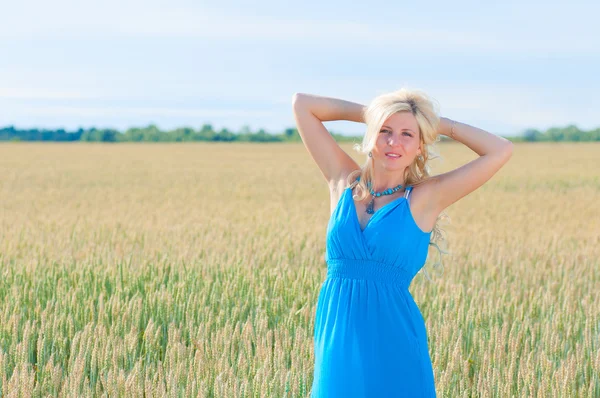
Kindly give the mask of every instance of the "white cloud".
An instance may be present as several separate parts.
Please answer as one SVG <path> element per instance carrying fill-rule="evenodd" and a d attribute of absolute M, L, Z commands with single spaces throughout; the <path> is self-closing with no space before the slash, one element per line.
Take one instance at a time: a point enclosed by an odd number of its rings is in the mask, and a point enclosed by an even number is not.
<path fill-rule="evenodd" d="M 521 84 L 492 83 L 487 82 L 455 85 L 446 83 L 432 85 L 430 89 L 426 89 L 441 105 L 441 114 L 453 118 L 487 120 L 491 124 L 500 124 L 510 126 L 514 129 L 519 130 L 529 127 L 542 128 L 549 126 L 557 126 L 569 124 L 574 118 L 584 121 L 585 113 L 575 114 L 578 110 L 576 104 L 572 107 L 565 107 L 564 103 L 548 103 L 548 90 L 542 90 L 538 87 Z M 563 96 L 569 95 L 563 92 Z"/>
<path fill-rule="evenodd" d="M 55 90 L 39 88 L 18 87 L 4 88 L 0 87 L 0 99 L 34 100 L 78 100 L 99 98 L 78 92 Z"/>
<path fill-rule="evenodd" d="M 597 85 L 591 73 L 600 53 L 600 35 L 594 19 L 597 13 L 575 3 L 569 6 L 547 3 L 541 5 L 498 3 L 486 15 L 474 13 L 444 15 L 445 7 L 452 9 L 454 4 L 440 5 L 427 19 L 411 14 L 393 23 L 374 22 L 377 6 L 368 6 L 375 11 L 359 19 L 333 20 L 334 15 L 324 14 L 329 20 L 290 15 L 266 16 L 246 14 L 242 6 L 213 11 L 193 3 L 185 6 L 174 0 L 166 8 L 163 1 L 150 0 L 86 2 L 67 0 L 48 2 L 26 0 L 3 4 L 2 9 L 3 22 L 0 26 L 0 51 L 8 47 L 9 53 L 0 60 L 0 102 L 5 120 L 58 120 L 71 122 L 87 119 L 99 120 L 169 118 L 175 121 L 190 118 L 222 118 L 225 124 L 235 118 L 292 124 L 291 95 L 298 90 L 366 102 L 379 93 L 405 86 L 423 89 L 440 102 L 442 113 L 466 122 L 476 120 L 493 125 L 544 127 L 578 121 L 578 125 L 594 125 L 600 105 L 596 99 Z M 245 71 L 256 79 L 247 79 L 200 69 L 181 79 L 151 79 L 159 73 L 171 72 L 170 66 L 148 70 L 125 68 L 137 59 L 119 58 L 109 69 L 99 61 L 97 69 L 70 60 L 61 65 L 62 52 L 70 49 L 67 38 L 187 38 L 210 43 L 218 50 L 220 40 L 248 44 L 250 54 L 264 42 L 284 43 L 294 50 L 298 46 L 315 48 L 314 53 L 327 55 L 332 48 L 332 57 L 322 62 L 340 62 L 336 56 L 344 54 L 339 76 L 315 72 L 295 74 L 292 67 L 285 73 L 259 74 L 272 66 L 265 50 L 259 51 Z M 411 57 L 424 53 L 445 71 L 445 60 L 452 59 L 454 67 L 468 55 L 470 60 L 477 59 L 480 70 L 466 63 L 463 67 L 489 82 L 450 83 L 454 72 L 432 73 L 420 83 L 399 71 L 398 77 L 387 78 L 365 67 L 361 76 L 348 53 L 360 57 L 365 50 L 377 53 L 388 51 L 393 62 L 400 62 L 408 50 Z M 548 70 L 540 70 L 539 85 L 494 83 L 488 81 L 520 79 L 507 74 L 521 69 L 528 73 L 529 59 L 540 65 L 548 58 Z M 51 63 L 43 65 L 19 54 L 33 55 L 23 39 L 52 39 Z M 564 62 L 552 65 L 551 58 L 573 56 L 586 56 L 586 68 Z M 517 54 L 510 68 L 496 70 L 495 59 Z M 206 109 L 202 105 L 206 99 L 224 103 L 223 109 Z M 170 102 L 197 104 L 198 108 L 182 109 Z M 557 76 L 549 84 L 542 80 L 551 72 Z M 99 57 L 108 45 L 106 40 L 98 51 Z M 156 44 L 157 54 L 165 41 Z M 307 65 L 322 63 L 309 59 Z M 202 54 L 209 59 L 216 52 Z M 576 73 L 583 69 L 590 77 Z M 446 80 L 432 81 L 442 75 Z M 97 74 L 106 72 L 102 81 Z M 575 83 L 586 79 L 590 84 Z M 397 51 L 390 43 L 398 43 Z"/>
<path fill-rule="evenodd" d="M 183 37 L 201 40 L 249 40 L 287 43 L 291 45 L 302 43 L 323 46 L 352 46 L 358 49 L 362 46 L 385 46 L 395 41 L 404 51 L 472 53 L 494 55 L 598 55 L 600 48 L 600 34 L 592 31 L 590 16 L 584 14 L 579 16 L 577 21 L 562 20 L 558 25 L 551 23 L 561 17 L 560 9 L 538 10 L 544 19 L 522 18 L 522 11 L 511 20 L 507 17 L 494 24 L 495 16 L 491 16 L 489 29 L 462 23 L 435 25 L 433 16 L 427 27 L 418 18 L 413 22 L 409 17 L 400 24 L 386 24 L 367 21 L 301 19 L 284 15 L 274 16 L 236 15 L 227 10 L 217 11 L 201 8 L 180 8 L 173 6 L 166 8 L 147 2 L 117 2 L 113 0 L 95 4 L 61 0 L 51 2 L 36 2 L 35 6 L 24 3 L 12 3 L 7 10 L 3 10 L 4 20 L 0 27 L 0 38 L 16 39 L 21 38 L 124 37 Z M 482 17 L 472 13 L 471 18 Z"/>
<path fill-rule="evenodd" d="M 81 117 L 106 117 L 139 116 L 162 117 L 270 117 L 274 115 L 274 112 L 270 111 L 235 109 L 219 109 L 197 108 L 192 109 L 159 107 L 135 107 L 113 106 L 98 106 L 94 107 L 78 106 L 36 106 L 14 105 L 9 108 L 3 107 L 9 114 L 26 114 L 34 117 L 45 116 L 66 117 L 70 116 Z"/>
<path fill-rule="evenodd" d="M 397 85 L 393 82 L 382 80 L 367 81 L 357 84 L 360 79 L 350 79 L 311 79 L 310 83 L 335 97 L 366 104 L 378 94 L 403 86 L 421 89 L 430 95 L 439 103 L 441 115 L 493 131 L 496 125 L 508 126 L 500 132 L 516 132 L 528 127 L 542 128 L 565 125 L 574 121 L 582 128 L 594 125 L 595 114 L 575 104 L 568 108 L 562 103 L 547 103 L 549 93 L 536 87 L 519 84 L 491 83 L 464 83 L 458 84 L 430 81 L 424 84 L 414 81 L 410 84 Z M 187 108 L 168 106 L 150 106 L 112 105 L 93 106 L 79 105 L 55 105 L 47 101 L 41 104 L 28 104 L 28 99 L 43 99 L 52 100 L 69 99 L 76 100 L 90 97 L 79 93 L 41 90 L 23 90 L 14 89 L 0 89 L 0 100 L 4 115 L 21 120 L 50 117 L 57 120 L 72 121 L 93 118 L 106 123 L 116 118 L 129 119 L 180 118 L 185 125 L 185 118 L 228 119 L 264 120 L 266 124 L 278 120 L 286 120 L 286 127 L 293 125 L 291 110 L 291 95 L 281 96 L 279 92 L 264 92 L 265 100 L 270 99 L 261 110 L 256 107 L 257 98 L 250 95 L 237 95 L 236 99 L 245 99 L 248 104 L 253 103 L 252 109 L 246 108 L 241 104 L 239 108 Z M 296 84 L 303 86 L 302 82 L 289 83 L 291 89 Z M 374 91 L 372 87 L 385 87 L 388 89 Z M 9 98 L 18 98 L 26 101 L 14 102 Z M 349 91 L 343 92 L 345 87 L 352 87 Z M 104 100 L 110 102 L 111 98 L 107 96 Z M 563 92 L 563 97 L 570 94 Z"/>

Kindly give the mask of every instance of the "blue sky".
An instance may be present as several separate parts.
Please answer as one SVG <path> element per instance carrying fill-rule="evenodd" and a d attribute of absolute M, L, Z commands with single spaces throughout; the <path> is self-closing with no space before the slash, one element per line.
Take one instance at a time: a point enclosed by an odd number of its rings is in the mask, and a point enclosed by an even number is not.
<path fill-rule="evenodd" d="M 120 129 L 154 123 L 164 129 L 185 126 L 198 128 L 206 123 L 236 131 L 245 125 L 275 133 L 294 125 L 290 101 L 294 92 L 314 93 L 366 104 L 376 95 L 403 87 L 423 89 L 440 104 L 440 114 L 502 135 L 517 134 L 530 127 L 542 129 L 573 124 L 586 129 L 600 127 L 600 28 L 596 17 L 600 14 L 599 2 L 507 1 L 494 3 L 470 2 L 426 2 L 373 1 L 354 3 L 347 1 L 246 1 L 115 1 L 28 1 L 4 2 L 0 9 L 3 22 L 0 26 L 0 126 L 52 128 L 109 127 Z M 363 134 L 364 124 L 338 121 L 325 123 L 330 130 L 346 134 Z"/>

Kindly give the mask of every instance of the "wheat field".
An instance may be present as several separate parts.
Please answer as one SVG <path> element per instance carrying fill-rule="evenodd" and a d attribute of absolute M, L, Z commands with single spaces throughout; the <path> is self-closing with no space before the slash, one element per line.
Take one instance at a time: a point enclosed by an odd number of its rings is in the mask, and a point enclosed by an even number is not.
<path fill-rule="evenodd" d="M 171 397 L 308 397 L 313 371 L 313 323 L 319 288 L 327 273 L 324 258 L 326 225 L 331 211 L 326 183 L 302 144 L 171 143 L 163 144 L 5 143 L 0 145 L 0 397 L 94 396 Z M 428 280 L 419 272 L 409 289 L 425 317 L 438 397 L 600 397 L 600 143 L 517 143 L 509 163 L 485 185 L 446 209 L 451 222 L 445 226 L 448 254 L 442 257 L 444 271 Z M 440 158 L 431 161 L 433 175 L 450 170 L 476 158 L 476 153 L 457 143 L 438 144 Z M 360 163 L 364 160 L 346 144 L 340 145 Z M 433 262 L 436 251 L 431 251 L 427 263 Z"/>

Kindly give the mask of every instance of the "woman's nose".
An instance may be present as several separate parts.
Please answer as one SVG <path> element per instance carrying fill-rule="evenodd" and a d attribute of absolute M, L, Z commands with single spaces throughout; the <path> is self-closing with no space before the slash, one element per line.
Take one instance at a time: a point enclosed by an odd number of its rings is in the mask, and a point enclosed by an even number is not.
<path fill-rule="evenodd" d="M 389 145 L 391 145 L 391 146 L 400 142 L 400 137 L 392 134 L 389 138 L 388 141 Z"/>

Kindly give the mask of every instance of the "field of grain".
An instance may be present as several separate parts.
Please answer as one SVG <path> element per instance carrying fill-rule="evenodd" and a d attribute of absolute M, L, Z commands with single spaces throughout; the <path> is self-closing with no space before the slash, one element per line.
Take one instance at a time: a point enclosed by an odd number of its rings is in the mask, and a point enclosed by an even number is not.
<path fill-rule="evenodd" d="M 302 144 L 232 144 L 216 143 L 160 144 L 6 143 L 0 145 L 0 397 L 93 396 L 308 397 L 313 369 L 313 319 L 320 286 L 325 276 L 325 232 L 330 210 L 326 183 Z M 482 187 L 445 210 L 452 220 L 446 228 L 449 254 L 442 257 L 445 272 L 428 280 L 419 273 L 409 288 L 426 321 L 438 397 L 555 397 L 600 397 L 600 144 L 567 143 L 517 144 L 510 162 Z M 458 143 L 440 144 L 441 158 L 432 161 L 433 174 L 445 172 L 476 158 L 476 154 Z M 362 162 L 349 143 L 341 146 Z"/>

